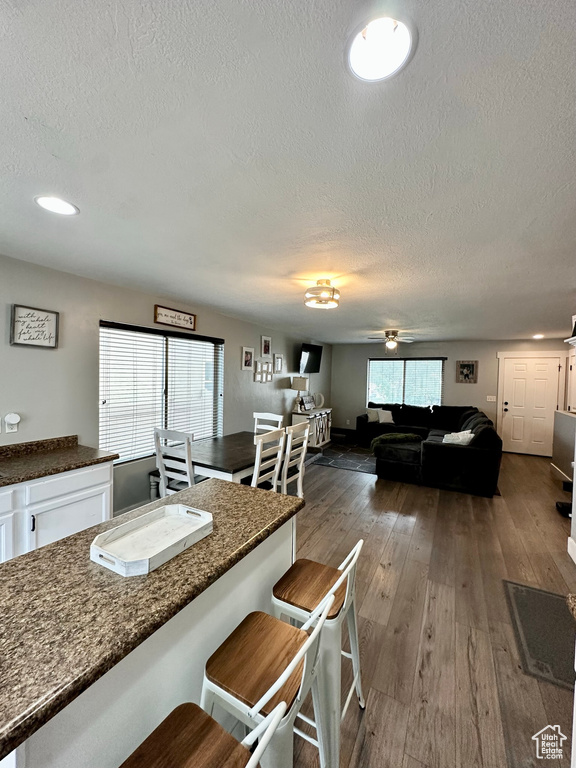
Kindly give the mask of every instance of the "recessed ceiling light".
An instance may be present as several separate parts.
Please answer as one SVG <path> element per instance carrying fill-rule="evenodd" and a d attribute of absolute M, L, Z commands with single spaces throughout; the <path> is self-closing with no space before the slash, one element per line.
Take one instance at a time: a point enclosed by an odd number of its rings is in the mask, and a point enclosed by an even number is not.
<path fill-rule="evenodd" d="M 33 199 L 39 206 L 51 212 L 63 215 L 75 215 L 80 213 L 79 208 L 72 204 L 60 198 L 51 196 L 38 196 Z"/>
<path fill-rule="evenodd" d="M 407 61 L 413 48 L 413 36 L 406 24 L 389 17 L 382 17 L 373 20 L 363 27 L 352 39 L 348 52 L 348 63 L 354 75 L 360 79 L 368 81 L 378 81 L 389 77 L 400 70 Z"/>
<path fill-rule="evenodd" d="M 542 334 L 536 334 L 532 336 L 534 337 L 532 338 L 537 339 L 543 339 L 544 337 L 544 335 Z"/>

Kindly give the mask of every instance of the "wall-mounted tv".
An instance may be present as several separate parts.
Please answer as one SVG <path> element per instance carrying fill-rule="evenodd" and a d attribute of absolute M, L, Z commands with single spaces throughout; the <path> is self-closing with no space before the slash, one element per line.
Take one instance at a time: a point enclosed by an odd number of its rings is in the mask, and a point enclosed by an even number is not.
<path fill-rule="evenodd" d="M 300 375 L 312 373 L 318 373 L 320 369 L 323 347 L 318 345 L 303 343 L 301 347 L 299 358 L 299 366 L 298 366 Z"/>

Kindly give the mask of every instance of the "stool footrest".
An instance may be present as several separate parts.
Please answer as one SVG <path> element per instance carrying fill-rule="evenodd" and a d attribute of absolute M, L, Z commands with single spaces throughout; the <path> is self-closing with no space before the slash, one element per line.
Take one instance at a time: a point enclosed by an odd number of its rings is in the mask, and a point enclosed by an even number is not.
<path fill-rule="evenodd" d="M 341 714 L 341 722 L 343 721 L 354 692 L 358 678 L 360 677 L 358 673 L 354 678 L 349 690 L 347 698 Z"/>
<path fill-rule="evenodd" d="M 341 651 L 341 655 L 349 659 L 352 659 L 352 654 L 344 651 Z"/>
<path fill-rule="evenodd" d="M 295 716 L 300 719 L 307 724 L 317 730 L 316 722 L 310 718 L 300 713 L 299 713 Z"/>
<path fill-rule="evenodd" d="M 294 732 L 307 741 L 319 749 L 319 745 L 318 740 L 312 737 L 305 733 L 295 726 L 294 727 Z"/>

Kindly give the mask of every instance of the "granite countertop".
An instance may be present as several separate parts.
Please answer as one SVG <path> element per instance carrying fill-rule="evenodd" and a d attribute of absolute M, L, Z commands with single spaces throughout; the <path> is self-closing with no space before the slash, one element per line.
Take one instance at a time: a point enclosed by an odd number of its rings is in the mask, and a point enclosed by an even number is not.
<path fill-rule="evenodd" d="M 170 503 L 182 503 L 209 511 L 213 516 L 213 533 L 147 576 L 124 578 L 90 561 L 88 548 L 96 535 L 164 504 L 166 500 L 160 500 L 0 565 L 0 604 L 3 608 L 0 629 L 0 759 L 10 752 L 97 680 L 302 508 L 305 502 L 301 499 L 215 479 L 211 479 L 170 497 Z"/>
<path fill-rule="evenodd" d="M 73 435 L 45 440 L 22 443 L 12 445 L 0 446 L 0 487 L 25 482 L 31 480 L 114 460 L 118 455 L 78 444 L 78 435 Z"/>
<path fill-rule="evenodd" d="M 566 598 L 566 602 L 569 609 L 574 619 L 576 620 L 576 594 L 568 594 Z"/>

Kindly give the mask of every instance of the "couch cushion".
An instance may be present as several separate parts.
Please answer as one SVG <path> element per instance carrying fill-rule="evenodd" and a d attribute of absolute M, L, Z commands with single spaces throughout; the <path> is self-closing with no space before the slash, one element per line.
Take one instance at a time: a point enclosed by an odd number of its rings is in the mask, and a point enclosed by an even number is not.
<path fill-rule="evenodd" d="M 374 412 L 378 413 L 377 414 L 378 420 L 380 424 L 394 424 L 393 416 L 391 411 L 386 409 L 381 409 Z"/>
<path fill-rule="evenodd" d="M 460 431 L 470 429 L 474 432 L 477 427 L 484 425 L 485 426 L 493 426 L 493 422 L 482 412 L 477 412 L 477 413 L 465 420 Z"/>
<path fill-rule="evenodd" d="M 449 430 L 447 430 L 434 428 L 429 431 L 428 439 L 431 439 L 433 437 L 440 437 L 440 440 L 442 440 L 443 436 L 449 433 Z"/>
<path fill-rule="evenodd" d="M 383 434 L 373 439 L 371 445 L 371 449 L 374 450 L 377 445 L 384 444 L 411 443 L 423 441 L 423 437 L 417 434 L 408 432 L 397 433 L 395 432 L 388 432 L 390 433 Z"/>
<path fill-rule="evenodd" d="M 434 405 L 432 408 L 432 414 L 430 422 L 430 427 L 444 429 L 450 432 L 458 431 L 460 427 L 461 416 L 467 411 L 478 410 L 471 406 L 458 406 Z"/>
<path fill-rule="evenodd" d="M 379 421 L 379 417 L 380 409 L 367 408 L 366 411 L 369 423 L 374 423 Z"/>
<path fill-rule="evenodd" d="M 481 412 L 476 408 L 471 408 L 462 413 L 459 424 L 458 428 L 460 432 L 470 427 L 463 426 L 468 421 L 474 416 Z"/>
<path fill-rule="evenodd" d="M 401 419 L 400 423 L 405 426 L 431 427 L 431 412 L 430 407 L 413 406 L 404 404 L 401 409 Z M 397 423 L 395 417 L 395 423 Z"/>
<path fill-rule="evenodd" d="M 469 445 L 476 448 L 497 449 L 502 449 L 502 441 L 493 426 L 486 424 L 482 424 L 474 429 L 473 434 L 475 435 Z"/>
<path fill-rule="evenodd" d="M 421 447 L 422 443 L 399 443 L 387 444 L 385 443 L 375 446 L 374 452 L 377 458 L 381 460 L 412 464 L 420 464 L 421 460 Z"/>

